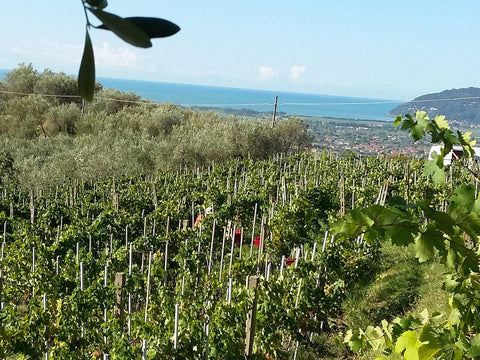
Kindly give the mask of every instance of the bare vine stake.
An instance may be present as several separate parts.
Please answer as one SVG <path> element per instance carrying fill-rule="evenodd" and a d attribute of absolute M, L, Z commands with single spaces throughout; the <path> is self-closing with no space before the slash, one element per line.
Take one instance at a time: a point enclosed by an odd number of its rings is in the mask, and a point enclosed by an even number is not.
<path fill-rule="evenodd" d="M 92 237 L 90 233 L 89 235 L 89 253 L 93 252 L 92 251 Z"/>
<path fill-rule="evenodd" d="M 1 303 L 3 286 L 3 267 L 4 251 L 5 241 L 2 242 L 1 257 L 0 275 L 0 305 Z M 1 322 L 0 324 L 1 326 Z"/>
<path fill-rule="evenodd" d="M 78 265 L 79 261 L 79 242 L 77 242 L 76 245 L 76 262 Z"/>
<path fill-rule="evenodd" d="M 148 218 L 144 217 L 144 222 L 143 235 L 144 239 L 146 237 L 146 233 L 147 219 Z"/>
<path fill-rule="evenodd" d="M 83 293 L 84 289 L 84 275 L 83 262 L 80 262 L 80 289 Z"/>
<path fill-rule="evenodd" d="M 352 182 L 352 196 L 351 209 L 355 208 L 354 207 L 355 201 L 355 179 L 353 179 Z"/>
<path fill-rule="evenodd" d="M 296 299 L 295 308 L 298 308 L 298 305 L 300 296 L 300 292 L 302 284 L 302 280 L 303 280 L 301 277 L 299 284 L 297 295 Z M 299 341 L 297 340 L 295 345 L 295 349 L 293 358 L 294 360 L 296 359 L 299 345 Z"/>
<path fill-rule="evenodd" d="M 128 225 L 126 225 L 125 230 L 125 241 L 126 251 L 128 248 Z"/>
<path fill-rule="evenodd" d="M 224 228 L 222 243 L 222 248 L 221 255 L 220 266 L 219 279 L 219 283 L 222 279 L 223 261 L 224 256 L 224 252 L 226 236 L 226 228 Z"/>
<path fill-rule="evenodd" d="M 206 316 L 204 329 L 205 331 L 206 340 L 205 351 L 205 359 L 209 360 L 209 342 L 210 324 L 210 318 L 207 312 Z M 211 302 L 209 301 L 207 301 L 206 308 L 207 310 L 210 306 Z"/>
<path fill-rule="evenodd" d="M 177 350 L 178 346 L 178 329 L 179 307 L 179 303 L 175 304 L 175 313 L 174 332 L 174 350 Z"/>
<path fill-rule="evenodd" d="M 131 333 L 131 294 L 129 291 L 128 296 L 128 315 L 127 330 L 128 336 L 130 339 Z M 129 277 L 133 276 L 132 275 L 132 270 L 133 252 L 133 248 L 132 243 L 130 243 L 129 250 Z"/>
<path fill-rule="evenodd" d="M 231 304 L 232 290 L 232 278 L 229 278 L 228 284 L 227 295 L 227 300 L 228 304 Z"/>
<path fill-rule="evenodd" d="M 199 227 L 199 234 L 198 238 L 199 238 L 197 250 L 197 254 L 200 254 L 201 248 L 201 239 L 202 229 L 202 225 L 200 222 Z M 197 263 L 196 271 L 195 288 L 194 296 L 196 295 L 196 291 L 198 283 L 199 267 L 199 263 Z"/>
<path fill-rule="evenodd" d="M 258 276 L 253 276 L 251 277 L 247 277 L 247 289 L 253 289 L 254 295 L 252 306 L 247 314 L 246 325 L 245 355 L 247 358 L 251 356 L 253 352 L 253 347 L 255 332 L 256 314 L 257 310 L 258 292 L 257 294 Z"/>
<path fill-rule="evenodd" d="M 42 298 L 43 308 L 44 312 L 46 312 L 47 308 L 47 301 L 46 294 L 44 294 Z M 44 342 L 45 350 L 45 360 L 48 360 L 49 358 L 48 349 L 49 349 L 48 345 L 48 341 L 46 341 Z M 44 332 L 46 337 L 48 337 L 47 331 L 47 327 L 48 326 L 44 325 Z"/>
<path fill-rule="evenodd" d="M 478 179 L 475 179 L 475 199 L 478 199 Z"/>
<path fill-rule="evenodd" d="M 255 203 L 254 211 L 254 215 L 252 229 L 251 243 L 250 250 L 250 259 L 252 256 L 253 251 L 253 247 L 255 236 L 255 228 L 257 212 L 257 203 Z"/>
<path fill-rule="evenodd" d="M 32 250 L 32 273 L 35 273 L 35 247 L 33 247 Z M 35 289 L 33 286 L 32 291 L 32 297 L 33 297 L 35 293 Z"/>
<path fill-rule="evenodd" d="M 234 224 L 233 231 L 233 236 L 231 236 L 231 250 L 230 254 L 229 269 L 229 278 L 231 275 L 231 271 L 233 259 L 234 250 L 235 240 L 235 235 L 236 227 Z"/>
<path fill-rule="evenodd" d="M 84 290 L 84 275 L 83 262 L 80 262 L 80 268 L 79 266 L 80 276 L 80 289 L 82 293 Z M 84 335 L 84 326 L 82 322 L 81 329 L 81 336 L 83 339 Z"/>
<path fill-rule="evenodd" d="M 244 231 L 243 230 L 243 226 L 241 229 L 240 236 L 239 253 L 239 260 L 241 260 L 242 254 L 243 238 Z"/>
<path fill-rule="evenodd" d="M 147 277 L 147 287 L 145 307 L 145 311 L 144 322 L 147 323 L 148 306 L 149 302 L 150 284 L 151 265 L 152 257 L 152 251 L 150 251 L 149 254 L 149 259 Z"/>
<path fill-rule="evenodd" d="M 147 360 L 147 344 L 146 340 L 143 340 L 142 343 L 142 360 Z"/>
<path fill-rule="evenodd" d="M 192 224 L 191 222 L 192 226 L 193 228 L 193 224 L 195 223 L 195 208 L 193 200 L 192 203 L 191 214 Z"/>
<path fill-rule="evenodd" d="M 328 231 L 326 231 L 324 237 L 323 245 L 322 248 L 322 252 L 326 251 L 325 250 L 327 237 L 328 237 Z"/>
<path fill-rule="evenodd" d="M 105 265 L 104 270 L 104 287 L 105 289 L 108 285 L 108 267 L 109 266 Z"/>
<path fill-rule="evenodd" d="M 212 261 L 213 245 L 214 241 L 214 236 L 216 223 L 216 219 L 214 219 L 212 228 L 212 232 L 210 248 L 209 256 L 208 271 L 208 275 L 212 274 L 211 273 Z"/>
<path fill-rule="evenodd" d="M 104 288 L 107 288 L 108 284 L 108 267 L 109 266 L 105 265 L 104 270 Z M 104 311 L 104 322 L 105 324 L 108 322 L 108 318 L 107 309 L 105 306 Z M 104 342 L 106 345 L 107 341 L 107 337 L 105 336 L 104 336 Z"/>
<path fill-rule="evenodd" d="M 34 203 L 33 192 L 31 192 L 30 195 L 30 216 L 31 224 L 33 224 L 35 219 L 35 207 Z"/>
<path fill-rule="evenodd" d="M 168 266 L 168 248 L 169 242 L 167 238 L 165 246 L 165 251 L 164 268 L 164 286 L 168 285 L 167 284 L 168 278 L 168 272 L 167 274 Z"/>
<path fill-rule="evenodd" d="M 284 271 L 285 259 L 285 255 L 282 255 L 281 264 L 280 271 L 280 275 L 282 276 Z"/>
<path fill-rule="evenodd" d="M 316 284 L 316 288 L 318 288 L 320 281 L 320 277 L 322 264 L 319 264 L 318 268 Z M 326 231 L 324 237 L 324 239 L 322 247 L 322 254 L 325 250 L 327 237 L 328 237 L 328 231 Z M 325 269 L 326 271 L 326 267 L 325 265 Z"/>
<path fill-rule="evenodd" d="M 258 251 L 257 268 L 257 273 L 256 273 L 258 276 L 260 269 L 260 264 L 261 258 L 264 242 L 264 235 L 265 237 L 264 226 L 265 218 L 266 217 L 262 216 L 261 221 L 260 240 L 260 242 Z"/>
<path fill-rule="evenodd" d="M 183 296 L 184 295 L 185 277 L 186 276 L 182 275 L 182 276 L 181 295 Z M 188 245 L 188 237 L 185 241 L 185 253 L 187 253 Z M 183 266 L 183 271 L 186 267 L 186 256 L 184 259 Z"/>

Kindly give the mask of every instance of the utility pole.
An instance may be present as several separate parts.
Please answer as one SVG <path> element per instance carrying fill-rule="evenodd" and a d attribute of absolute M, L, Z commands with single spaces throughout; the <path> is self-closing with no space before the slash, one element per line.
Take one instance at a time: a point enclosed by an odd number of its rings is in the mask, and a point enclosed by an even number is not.
<path fill-rule="evenodd" d="M 275 96 L 275 100 L 274 107 L 272 123 L 272 129 L 273 129 L 275 125 L 276 113 L 277 106 L 278 96 Z"/>

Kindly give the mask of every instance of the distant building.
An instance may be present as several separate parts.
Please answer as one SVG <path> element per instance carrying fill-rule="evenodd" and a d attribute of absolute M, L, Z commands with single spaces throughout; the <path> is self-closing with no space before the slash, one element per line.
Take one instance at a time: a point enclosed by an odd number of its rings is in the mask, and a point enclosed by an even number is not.
<path fill-rule="evenodd" d="M 460 145 L 454 145 L 452 149 L 449 153 L 445 155 L 444 160 L 444 166 L 449 165 L 454 161 L 463 158 L 463 147 Z M 441 154 L 441 149 L 444 147 L 440 145 L 433 145 L 430 149 L 428 157 L 429 160 L 432 160 L 432 154 L 435 153 L 439 155 Z M 473 147 L 473 149 L 475 153 L 475 159 L 480 159 L 480 147 Z"/>

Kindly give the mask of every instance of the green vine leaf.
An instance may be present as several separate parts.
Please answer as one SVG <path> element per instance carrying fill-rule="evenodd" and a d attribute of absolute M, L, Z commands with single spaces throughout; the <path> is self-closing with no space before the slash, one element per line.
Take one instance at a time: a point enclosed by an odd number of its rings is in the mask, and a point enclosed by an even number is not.
<path fill-rule="evenodd" d="M 454 194 L 451 199 L 450 206 L 450 211 L 455 214 L 463 213 L 472 211 L 474 207 L 475 203 L 475 188 L 471 185 L 461 185 L 455 190 Z"/>
<path fill-rule="evenodd" d="M 440 156 L 436 154 L 432 154 L 433 160 L 430 160 L 425 163 L 424 172 L 425 175 L 427 176 L 431 175 L 434 182 L 438 184 L 442 184 L 445 183 L 445 176 L 446 176 L 445 172 L 443 168 L 443 156 Z M 441 160 L 442 164 L 440 167 L 437 160 L 440 158 Z"/>
<path fill-rule="evenodd" d="M 433 120 L 440 130 L 450 129 L 450 127 L 449 123 L 445 120 L 445 116 L 441 115 L 437 115 Z"/>
<path fill-rule="evenodd" d="M 480 334 L 477 334 L 470 339 L 470 344 L 471 346 L 467 353 L 467 355 L 473 358 L 479 358 L 480 356 Z"/>
<path fill-rule="evenodd" d="M 411 330 L 404 332 L 397 340 L 395 347 L 395 353 L 399 353 L 404 355 L 405 359 L 410 360 L 420 360 L 418 352 L 419 348 L 423 343 L 418 339 L 415 332 Z"/>
<path fill-rule="evenodd" d="M 443 242 L 442 234 L 438 231 L 432 230 L 421 234 L 417 237 L 415 241 L 415 245 L 416 255 L 420 262 L 424 262 L 430 259 L 434 256 L 435 252 L 434 248 L 437 242 Z"/>
<path fill-rule="evenodd" d="M 428 115 L 423 111 L 419 111 L 415 114 L 415 118 L 416 122 L 411 128 L 409 133 L 415 141 L 417 141 L 424 137 L 427 129 L 428 131 L 431 127 Z"/>
<path fill-rule="evenodd" d="M 430 324 L 425 324 L 422 329 L 419 335 L 420 340 L 423 344 L 418 351 L 419 359 L 424 360 L 428 360 L 434 358 L 437 354 L 441 352 L 442 348 L 442 344 L 440 339 L 438 335 L 434 329 Z"/>

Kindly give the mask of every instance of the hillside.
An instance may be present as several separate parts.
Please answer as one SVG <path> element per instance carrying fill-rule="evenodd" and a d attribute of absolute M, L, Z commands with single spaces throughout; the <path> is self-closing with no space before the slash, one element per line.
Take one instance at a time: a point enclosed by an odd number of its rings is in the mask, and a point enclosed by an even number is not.
<path fill-rule="evenodd" d="M 446 90 L 438 93 L 429 94 L 418 97 L 411 101 L 398 106 L 390 111 L 390 115 L 396 115 L 414 112 L 418 110 L 423 110 L 427 112 L 429 116 L 441 115 L 445 115 L 447 120 L 459 122 L 463 125 L 469 125 L 480 124 L 480 88 L 470 87 L 466 88 Z"/>

